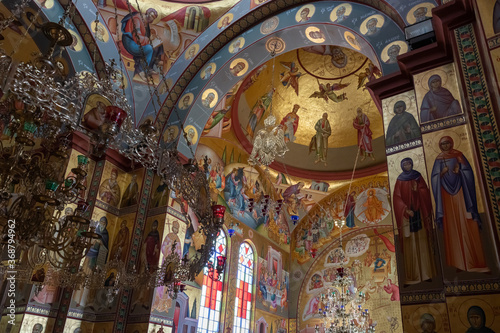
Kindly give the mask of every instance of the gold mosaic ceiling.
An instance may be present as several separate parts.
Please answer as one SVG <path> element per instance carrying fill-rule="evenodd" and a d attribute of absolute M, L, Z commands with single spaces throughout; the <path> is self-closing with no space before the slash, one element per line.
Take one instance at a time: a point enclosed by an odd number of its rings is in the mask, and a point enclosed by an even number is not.
<path fill-rule="evenodd" d="M 316 133 L 314 126 L 324 113 L 328 113 L 328 119 L 332 128 L 332 134 L 329 138 L 329 148 L 337 148 L 357 145 L 357 131 L 353 127 L 353 119 L 356 115 L 356 108 L 361 107 L 370 120 L 374 140 L 383 135 L 383 123 L 379 112 L 374 104 L 368 91 L 362 85 L 358 90 L 358 84 L 361 76 L 365 74 L 371 63 L 365 56 L 352 50 L 338 47 L 326 46 L 323 50 L 317 49 L 304 49 L 296 50 L 277 56 L 274 62 L 274 86 L 276 90 L 272 106 L 272 111 L 279 123 L 292 109 L 295 103 L 301 106 L 298 112 L 300 119 L 294 143 L 305 146 L 309 146 L 310 140 Z M 271 90 L 273 59 L 267 63 L 255 83 L 244 92 L 240 102 L 239 119 L 241 126 L 245 133 L 249 115 L 242 108 L 241 103 L 246 102 L 250 111 L 259 98 Z M 297 80 L 298 84 L 285 82 L 291 67 L 295 67 L 292 71 Z M 268 115 L 269 109 L 262 118 L 256 130 L 263 126 L 263 121 Z M 321 91 L 320 84 L 327 89 L 340 88 L 326 93 Z M 310 97 L 315 94 L 320 97 Z M 248 136 L 250 143 L 252 138 Z"/>

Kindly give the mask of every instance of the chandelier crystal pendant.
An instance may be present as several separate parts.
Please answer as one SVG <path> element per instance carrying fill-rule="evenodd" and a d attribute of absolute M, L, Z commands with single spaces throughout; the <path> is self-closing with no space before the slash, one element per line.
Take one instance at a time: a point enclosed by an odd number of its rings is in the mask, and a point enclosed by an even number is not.
<path fill-rule="evenodd" d="M 320 295 L 320 301 L 323 307 L 318 309 L 318 313 L 324 320 L 324 327 L 315 326 L 315 333 L 325 332 L 326 333 L 375 333 L 375 327 L 371 322 L 368 309 L 362 308 L 366 300 L 366 295 L 355 288 L 351 270 L 344 266 L 345 258 L 344 252 L 342 246 L 342 230 L 345 225 L 345 219 L 335 220 L 335 225 L 340 231 L 340 241 L 338 255 L 339 266 L 337 269 L 335 280 L 333 282 L 334 289 L 327 289 L 327 292 Z"/>
<path fill-rule="evenodd" d="M 250 156 L 248 160 L 251 165 L 262 165 L 269 166 L 277 157 L 282 158 L 289 149 L 286 144 L 284 138 L 284 131 L 280 124 L 276 125 L 276 118 L 273 114 L 273 102 L 275 90 L 274 86 L 275 66 L 275 57 L 276 53 L 274 49 L 270 54 L 273 59 L 273 64 L 271 74 L 271 92 L 269 110 L 270 108 L 269 116 L 264 121 L 264 128 L 257 132 L 253 142 L 253 148 Z"/>

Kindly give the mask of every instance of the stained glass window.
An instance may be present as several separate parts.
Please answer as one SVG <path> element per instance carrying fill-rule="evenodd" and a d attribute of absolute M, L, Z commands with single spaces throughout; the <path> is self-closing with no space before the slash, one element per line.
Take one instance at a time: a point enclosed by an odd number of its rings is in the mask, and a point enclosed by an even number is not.
<path fill-rule="evenodd" d="M 204 273 L 201 300 L 198 324 L 197 333 L 219 333 L 219 326 L 222 296 L 224 272 L 221 273 L 220 281 L 215 281 L 208 275 L 209 271 L 207 267 L 204 267 Z M 226 256 L 226 238 L 225 233 L 221 230 L 218 236 L 215 247 L 215 251 L 210 260 L 211 260 L 215 267 L 217 263 L 217 256 L 221 255 Z"/>
<path fill-rule="evenodd" d="M 237 286 L 235 304 L 235 314 L 233 328 L 233 333 L 246 333 L 250 332 L 250 325 L 252 305 L 252 295 L 253 277 L 254 257 L 252 247 L 247 243 L 242 243 L 239 250 L 239 256 L 238 261 L 239 261 L 237 277 Z"/>

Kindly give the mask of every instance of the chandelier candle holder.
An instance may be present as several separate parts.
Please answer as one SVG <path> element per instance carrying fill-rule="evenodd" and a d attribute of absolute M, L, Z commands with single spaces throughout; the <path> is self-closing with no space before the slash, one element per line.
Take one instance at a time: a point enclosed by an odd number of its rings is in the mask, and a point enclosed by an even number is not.
<path fill-rule="evenodd" d="M 349 268 L 344 267 L 345 256 L 342 247 L 342 230 L 345 225 L 345 219 L 335 221 L 335 226 L 340 229 L 340 237 L 338 257 L 341 266 L 337 268 L 335 280 L 333 282 L 334 290 L 328 289 L 327 292 L 320 295 L 320 299 L 322 307 L 318 309 L 318 313 L 324 320 L 324 326 L 315 325 L 315 333 L 323 332 L 328 333 L 375 333 L 375 327 L 371 323 L 368 309 L 363 310 L 362 307 L 366 300 L 366 295 L 362 292 L 357 292 L 352 276 L 353 274 Z"/>
<path fill-rule="evenodd" d="M 221 277 L 225 267 L 226 259 L 228 259 L 224 256 L 220 255 L 216 257 L 217 261 L 217 264 L 214 268 L 212 261 L 210 260 L 207 264 L 208 271 L 208 275 L 211 279 L 215 281 L 219 281 Z"/>
<path fill-rule="evenodd" d="M 289 149 L 286 144 L 284 138 L 284 132 L 280 124 L 276 125 L 276 118 L 273 114 L 273 96 L 275 92 L 274 84 L 276 45 L 275 48 L 269 55 L 273 58 L 273 62 L 271 74 L 271 99 L 269 107 L 269 116 L 264 121 L 264 128 L 257 131 L 256 135 L 253 142 L 253 148 L 250 156 L 248 160 L 251 165 L 265 165 L 267 168 L 277 157 L 282 158 Z"/>

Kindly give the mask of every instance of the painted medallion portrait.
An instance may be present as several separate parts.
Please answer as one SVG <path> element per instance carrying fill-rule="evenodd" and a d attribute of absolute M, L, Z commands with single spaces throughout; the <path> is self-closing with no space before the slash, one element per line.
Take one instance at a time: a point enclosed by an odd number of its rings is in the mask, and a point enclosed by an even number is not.
<path fill-rule="evenodd" d="M 417 23 L 424 21 L 428 19 L 432 18 L 432 9 L 435 8 L 435 4 L 429 2 L 425 2 L 417 5 L 412 8 L 411 8 L 406 17 L 407 22 L 411 25 Z"/>
<path fill-rule="evenodd" d="M 198 139 L 198 133 L 197 129 L 193 126 L 192 125 L 188 125 L 184 130 L 186 132 L 186 136 L 185 137 L 189 145 L 195 145 Z"/>
<path fill-rule="evenodd" d="M 332 11 L 330 15 L 330 20 L 334 23 L 341 23 L 347 19 L 351 13 L 352 11 L 352 5 L 348 3 L 343 3 L 343 4 L 336 6 Z"/>
<path fill-rule="evenodd" d="M 186 60 L 190 60 L 194 58 L 197 54 L 199 50 L 200 47 L 199 44 L 196 44 L 189 46 L 184 56 Z"/>
<path fill-rule="evenodd" d="M 391 207 L 389 203 L 387 198 L 388 194 L 384 189 L 378 188 L 370 188 L 360 194 L 356 199 L 356 206 L 354 212 L 355 216 L 359 219 L 359 221 L 365 224 L 371 225 L 380 223 L 391 211 Z"/>
<path fill-rule="evenodd" d="M 242 48 L 243 48 L 245 44 L 245 39 L 242 37 L 240 37 L 238 38 L 230 44 L 229 48 L 229 52 L 233 54 L 240 52 Z"/>
<path fill-rule="evenodd" d="M 168 143 L 174 142 L 177 138 L 179 134 L 179 127 L 175 125 L 171 125 L 166 129 L 163 137 L 165 142 Z"/>
<path fill-rule="evenodd" d="M 384 63 L 389 64 L 396 64 L 397 62 L 397 57 L 402 54 L 406 53 L 408 50 L 408 46 L 406 42 L 402 41 L 394 41 L 386 46 L 381 53 L 381 58 Z"/>
<path fill-rule="evenodd" d="M 191 105 L 194 99 L 194 97 L 193 93 L 188 93 L 184 95 L 183 95 L 180 100 L 178 104 L 179 109 L 184 110 L 188 109 Z"/>
<path fill-rule="evenodd" d="M 344 34 L 344 38 L 350 46 L 357 50 L 361 50 L 361 47 L 358 41 L 353 33 L 349 31 L 345 31 Z"/>
<path fill-rule="evenodd" d="M 68 46 L 69 49 L 73 51 L 78 52 L 82 50 L 83 46 L 82 40 L 76 32 L 70 29 L 68 29 L 68 30 L 72 36 L 73 40 L 72 44 Z"/>
<path fill-rule="evenodd" d="M 234 16 L 232 13 L 228 13 L 222 17 L 221 18 L 218 23 L 217 26 L 219 29 L 223 29 L 229 26 L 229 25 L 232 21 Z"/>
<path fill-rule="evenodd" d="M 200 74 L 200 77 L 204 80 L 208 80 L 215 72 L 217 67 L 215 63 L 213 62 L 211 62 L 205 66 L 202 70 Z"/>
<path fill-rule="evenodd" d="M 314 26 L 309 26 L 311 27 L 306 28 L 305 33 L 306 37 L 311 41 L 315 43 L 321 43 L 325 42 L 326 38 L 326 37 L 323 31 L 319 28 Z"/>
<path fill-rule="evenodd" d="M 309 21 L 312 16 L 314 15 L 315 9 L 314 5 L 310 4 L 309 4 L 300 8 L 297 12 L 295 16 L 295 18 L 296 22 L 301 23 Z"/>
<path fill-rule="evenodd" d="M 418 102 L 420 122 L 423 123 L 458 115 L 463 113 L 460 98 L 455 68 L 452 63 L 414 76 L 417 100 Z"/>
<path fill-rule="evenodd" d="M 374 36 L 380 31 L 384 24 L 385 20 L 383 16 L 379 14 L 377 14 L 375 15 L 370 16 L 363 21 L 360 26 L 360 31 L 363 35 L 368 36 Z"/>
<path fill-rule="evenodd" d="M 91 23 L 91 30 L 96 40 L 100 41 L 101 42 L 107 42 L 109 39 L 109 34 L 106 28 L 103 24 L 99 22 L 98 21 L 97 25 L 95 21 Z"/>
<path fill-rule="evenodd" d="M 218 98 L 218 92 L 213 89 L 208 89 L 203 92 L 201 100 L 202 100 L 202 105 L 206 108 L 213 108 L 217 104 Z"/>
<path fill-rule="evenodd" d="M 275 16 L 268 19 L 261 24 L 260 30 L 261 34 L 268 34 L 275 30 L 279 23 L 279 18 L 276 16 Z"/>
<path fill-rule="evenodd" d="M 231 62 L 229 70 L 232 75 L 235 76 L 239 77 L 244 75 L 248 70 L 249 66 L 247 60 L 246 60 L 242 58 L 237 58 Z"/>

